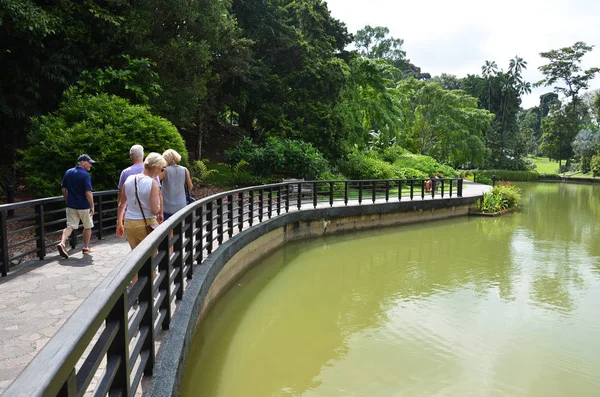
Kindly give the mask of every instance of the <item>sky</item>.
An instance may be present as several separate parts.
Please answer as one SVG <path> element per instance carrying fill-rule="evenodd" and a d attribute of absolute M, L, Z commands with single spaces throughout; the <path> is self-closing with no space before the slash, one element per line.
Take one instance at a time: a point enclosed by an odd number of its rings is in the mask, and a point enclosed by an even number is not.
<path fill-rule="evenodd" d="M 433 76 L 443 73 L 464 77 L 468 74 L 481 74 L 481 67 L 486 60 L 495 61 L 501 69 L 508 70 L 509 61 L 517 55 L 523 58 L 528 64 L 523 76 L 525 80 L 534 83 L 544 78 L 537 68 L 549 62 L 538 53 L 570 46 L 579 40 L 596 47 L 584 56 L 581 66 L 584 70 L 593 67 L 600 67 L 600 0 L 507 0 L 492 3 L 480 0 L 428 0 L 423 2 L 399 0 L 325 0 L 333 17 L 345 23 L 349 32 L 353 33 L 367 25 L 387 27 L 390 31 L 389 36 L 404 40 L 403 49 L 411 62 Z M 527 108 L 539 105 L 539 95 L 553 91 L 553 87 L 534 87 L 531 94 L 522 97 L 522 107 Z M 600 89 L 600 77 L 596 77 L 590 84 L 590 90 Z"/>

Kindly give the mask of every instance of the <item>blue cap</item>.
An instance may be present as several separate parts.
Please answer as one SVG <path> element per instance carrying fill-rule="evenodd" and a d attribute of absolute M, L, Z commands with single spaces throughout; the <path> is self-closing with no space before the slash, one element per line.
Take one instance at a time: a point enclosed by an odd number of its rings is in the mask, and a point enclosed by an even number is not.
<path fill-rule="evenodd" d="M 86 154 L 83 154 L 78 157 L 77 161 L 87 161 L 91 163 L 92 164 L 96 163 L 94 162 L 96 161 L 92 160 L 90 156 Z"/>

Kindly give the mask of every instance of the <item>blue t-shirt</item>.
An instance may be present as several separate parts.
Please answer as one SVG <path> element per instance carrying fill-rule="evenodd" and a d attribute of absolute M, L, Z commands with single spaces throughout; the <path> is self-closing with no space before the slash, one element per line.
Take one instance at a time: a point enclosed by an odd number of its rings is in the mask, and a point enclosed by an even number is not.
<path fill-rule="evenodd" d="M 67 199 L 67 207 L 80 210 L 85 209 L 90 209 L 90 205 L 86 197 L 86 191 L 92 191 L 92 187 L 90 174 L 84 169 L 81 167 L 77 166 L 66 171 L 64 175 L 61 187 L 66 188 L 68 192 Z"/>

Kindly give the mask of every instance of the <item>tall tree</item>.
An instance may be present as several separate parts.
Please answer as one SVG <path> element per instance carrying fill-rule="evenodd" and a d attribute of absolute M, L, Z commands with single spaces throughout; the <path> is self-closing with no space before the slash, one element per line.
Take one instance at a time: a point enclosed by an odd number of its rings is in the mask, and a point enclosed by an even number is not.
<path fill-rule="evenodd" d="M 489 129 L 494 116 L 486 110 L 478 108 L 476 99 L 459 90 L 449 91 L 433 82 L 418 81 L 413 78 L 400 81 L 397 88 L 401 97 L 403 115 L 401 145 L 416 153 L 428 155 L 443 163 L 448 163 L 456 167 L 469 163 L 481 165 L 488 154 L 483 138 L 483 133 Z"/>
<path fill-rule="evenodd" d="M 556 110 L 553 118 L 546 123 L 548 132 L 555 131 L 557 127 L 570 129 L 552 135 L 554 139 L 561 139 L 568 140 L 552 146 L 561 148 L 558 150 L 553 150 L 555 158 L 559 160 L 565 159 L 568 167 L 571 159 L 572 153 L 571 142 L 579 131 L 579 125 L 587 111 L 581 106 L 579 95 L 580 91 L 588 88 L 590 82 L 600 70 L 596 67 L 584 70 L 580 66 L 583 56 L 594 48 L 583 42 L 577 42 L 572 46 L 539 53 L 550 62 L 538 68 L 546 77 L 537 82 L 536 86 L 554 86 L 555 92 L 564 94 L 570 102 L 560 109 Z M 564 117 L 571 117 L 573 120 L 563 120 Z M 564 86 L 554 84 L 562 82 Z"/>

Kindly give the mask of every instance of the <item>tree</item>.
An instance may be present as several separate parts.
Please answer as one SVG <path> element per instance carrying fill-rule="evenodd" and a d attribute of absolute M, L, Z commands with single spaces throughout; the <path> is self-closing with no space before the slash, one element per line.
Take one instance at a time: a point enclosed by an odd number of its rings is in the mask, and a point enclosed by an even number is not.
<path fill-rule="evenodd" d="M 587 89 L 590 82 L 600 70 L 600 68 L 594 67 L 580 73 L 582 70 L 580 64 L 583 57 L 586 53 L 592 50 L 594 46 L 589 46 L 582 42 L 577 42 L 572 46 L 540 53 L 540 56 L 549 60 L 549 63 L 538 68 L 546 77 L 535 84 L 535 86 L 551 86 L 561 81 L 567 86 L 554 86 L 555 92 L 561 93 L 570 98 L 573 105 L 576 105 L 579 93 L 583 89 Z"/>
<path fill-rule="evenodd" d="M 355 34 L 355 44 L 358 51 L 361 56 L 369 59 L 377 59 L 385 61 L 398 70 L 388 69 L 389 76 L 386 76 L 396 83 L 401 79 L 412 77 L 419 80 L 429 80 L 431 77 L 429 73 L 422 73 L 420 68 L 413 64 L 406 57 L 406 52 L 402 50 L 403 40 L 390 37 L 388 37 L 389 31 L 388 27 L 372 27 L 369 24 Z"/>
<path fill-rule="evenodd" d="M 451 91 L 445 90 L 436 83 L 421 81 L 411 78 L 401 81 L 398 85 L 398 89 L 401 100 L 403 116 L 402 121 L 402 135 L 400 144 L 415 153 L 428 155 L 443 163 L 448 163 L 456 167 L 469 163 L 481 165 L 488 154 L 484 144 L 483 133 L 489 129 L 494 116 L 486 110 L 478 108 L 476 99 L 461 91 Z"/>
<path fill-rule="evenodd" d="M 572 46 L 540 53 L 540 56 L 549 60 L 548 64 L 540 66 L 539 69 L 546 77 L 535 84 L 537 86 L 550 86 L 562 81 L 565 86 L 554 86 L 555 92 L 564 94 L 570 101 L 563 111 L 557 112 L 555 118 L 547 122 L 548 131 L 552 133 L 553 139 L 563 139 L 568 140 L 556 144 L 560 149 L 555 155 L 557 159 L 565 159 L 568 167 L 572 153 L 571 142 L 579 130 L 579 125 L 588 109 L 580 107 L 579 92 L 588 88 L 590 82 L 600 70 L 600 68 L 592 68 L 582 71 L 580 64 L 584 55 L 593 49 L 593 46 L 589 46 L 582 42 L 577 42 Z M 556 131 L 557 126 L 566 130 L 560 132 Z M 572 117 L 572 120 L 563 120 L 562 117 Z"/>
<path fill-rule="evenodd" d="M 591 165 L 591 159 L 598 151 L 600 143 L 600 135 L 595 133 L 589 129 L 582 129 L 575 137 L 572 143 L 572 147 L 576 155 L 579 156 L 580 162 L 580 169 L 585 173 L 589 172 Z"/>
<path fill-rule="evenodd" d="M 577 115 L 572 114 L 578 110 L 571 104 L 563 105 L 557 101 L 553 105 L 549 115 L 543 119 L 541 125 L 543 133 L 541 138 L 540 151 L 551 159 L 558 160 L 562 168 L 562 160 L 569 160 L 573 155 L 573 149 L 571 143 L 578 132 L 579 124 Z M 567 161 L 567 167 L 571 164 Z"/>
<path fill-rule="evenodd" d="M 459 90 L 463 89 L 462 79 L 459 78 L 454 75 L 443 73 L 439 76 L 435 76 L 430 80 L 438 84 L 443 88 L 447 90 Z"/>
<path fill-rule="evenodd" d="M 386 27 L 372 27 L 368 25 L 356 33 L 355 38 L 355 44 L 357 49 L 361 56 L 371 59 L 380 59 L 384 60 L 400 70 L 404 70 L 408 66 L 408 62 L 406 58 L 406 52 L 402 50 L 403 40 L 387 36 L 390 30 Z"/>
<path fill-rule="evenodd" d="M 491 61 L 486 60 L 484 66 L 481 67 L 482 71 L 482 77 L 488 81 L 488 106 L 487 110 L 491 112 L 491 77 L 495 75 L 498 71 L 498 67 L 495 61 Z"/>

